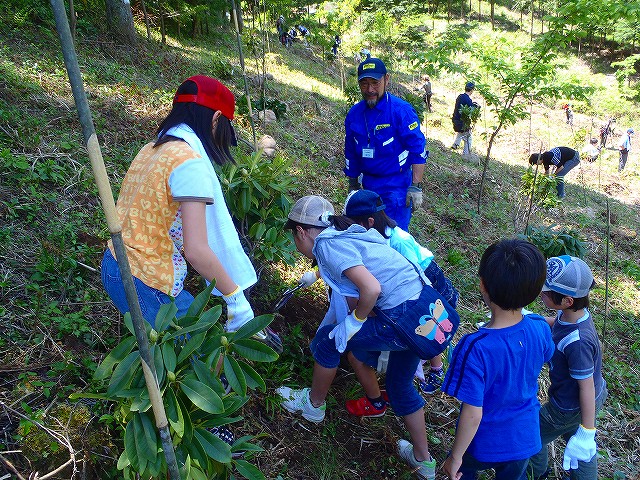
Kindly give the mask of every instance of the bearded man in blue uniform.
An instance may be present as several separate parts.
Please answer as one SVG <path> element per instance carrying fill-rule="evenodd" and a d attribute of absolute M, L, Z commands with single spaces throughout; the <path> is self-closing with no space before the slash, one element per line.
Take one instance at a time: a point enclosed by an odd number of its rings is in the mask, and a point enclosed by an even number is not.
<path fill-rule="evenodd" d="M 387 92 L 389 77 L 385 64 L 380 59 L 371 57 L 365 60 L 358 66 L 358 81 L 363 99 L 351 108 L 345 119 L 345 164 L 344 173 L 349 178 L 349 191 L 361 188 L 360 177 L 364 188 L 375 192 L 381 196 L 386 208 L 386 212 L 404 231 L 408 230 L 412 211 L 422 205 L 422 181 L 428 156 L 425 137 L 420 128 L 420 121 L 413 107 L 407 102 Z"/>

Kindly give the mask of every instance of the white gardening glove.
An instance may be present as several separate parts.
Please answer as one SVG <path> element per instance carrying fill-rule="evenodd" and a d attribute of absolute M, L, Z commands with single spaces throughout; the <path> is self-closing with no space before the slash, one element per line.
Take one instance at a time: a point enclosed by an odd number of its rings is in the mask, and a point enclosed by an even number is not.
<path fill-rule="evenodd" d="M 586 429 L 581 424 L 575 434 L 571 437 L 567 443 L 564 454 L 563 465 L 563 470 L 578 469 L 578 460 L 586 462 L 590 461 L 596 453 L 597 449 L 595 439 L 596 429 Z"/>
<path fill-rule="evenodd" d="M 412 210 L 415 210 L 421 206 L 423 202 L 423 195 L 422 191 L 420 187 L 415 185 L 412 185 L 408 187 L 406 198 L 406 207 L 412 206 Z"/>
<path fill-rule="evenodd" d="M 303 283 L 305 287 L 309 287 L 310 286 L 317 281 L 318 278 L 315 271 L 306 271 L 302 276 L 299 281 L 299 283 Z"/>
<path fill-rule="evenodd" d="M 356 317 L 354 312 L 351 313 L 329 333 L 329 339 L 335 339 L 336 348 L 341 354 L 345 351 L 347 342 L 361 329 L 366 319 L 367 318 L 361 320 Z"/>
<path fill-rule="evenodd" d="M 229 332 L 233 332 L 236 331 L 249 321 L 254 318 L 254 313 L 241 288 L 238 286 L 231 294 L 225 295 L 223 297 L 227 305 L 227 320 L 225 330 Z"/>
<path fill-rule="evenodd" d="M 377 372 L 381 374 L 386 373 L 389 357 L 389 351 L 381 351 L 379 357 L 378 356 Z"/>

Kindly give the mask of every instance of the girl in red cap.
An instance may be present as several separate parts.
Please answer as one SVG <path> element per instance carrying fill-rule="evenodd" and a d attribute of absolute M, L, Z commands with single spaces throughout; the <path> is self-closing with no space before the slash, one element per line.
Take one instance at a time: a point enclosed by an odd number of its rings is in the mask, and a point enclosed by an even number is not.
<path fill-rule="evenodd" d="M 191 77 L 180 85 L 174 97 L 172 109 L 157 129 L 157 138 L 143 147 L 133 161 L 122 184 L 117 203 L 117 211 L 122 227 L 122 234 L 144 319 L 153 326 L 160 307 L 174 300 L 178 309 L 177 316 L 185 315 L 194 297 L 184 289 L 188 262 L 208 282 L 216 281 L 214 293 L 223 297 L 227 305 L 226 331 L 235 331 L 255 316 L 243 292 L 257 281 L 255 270 L 244 251 L 224 200 L 221 188 L 212 163 L 223 164 L 232 160 L 229 147 L 237 144 L 232 122 L 236 100 L 231 91 L 216 79 L 200 75 Z M 112 245 L 110 241 L 102 262 L 102 282 L 109 296 L 123 314 L 129 310 Z M 267 341 L 271 333 L 272 345 L 280 341 L 270 332 L 260 332 L 260 339 Z"/>

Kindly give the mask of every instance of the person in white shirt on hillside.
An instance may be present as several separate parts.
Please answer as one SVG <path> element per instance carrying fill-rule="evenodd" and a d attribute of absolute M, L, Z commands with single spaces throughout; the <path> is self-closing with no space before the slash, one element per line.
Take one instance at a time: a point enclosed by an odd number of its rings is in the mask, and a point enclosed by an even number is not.
<path fill-rule="evenodd" d="M 618 171 L 621 172 L 624 168 L 628 159 L 628 155 L 631 148 L 631 138 L 635 133 L 633 128 L 628 128 L 625 134 L 621 138 L 618 147 L 620 153 L 619 160 L 619 164 Z"/>

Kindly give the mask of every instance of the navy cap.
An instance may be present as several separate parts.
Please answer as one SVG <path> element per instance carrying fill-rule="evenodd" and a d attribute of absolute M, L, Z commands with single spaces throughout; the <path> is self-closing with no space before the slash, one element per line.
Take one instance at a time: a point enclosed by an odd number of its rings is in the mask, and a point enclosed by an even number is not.
<path fill-rule="evenodd" d="M 364 78 L 371 78 L 376 80 L 380 80 L 387 72 L 386 66 L 383 61 L 377 58 L 372 57 L 365 60 L 359 64 L 358 69 L 358 82 Z"/>
<path fill-rule="evenodd" d="M 475 89 L 475 84 L 472 82 L 467 82 L 465 86 L 465 90 L 471 90 Z"/>
<path fill-rule="evenodd" d="M 384 210 L 386 207 L 381 198 L 378 194 L 369 190 L 363 189 L 353 191 L 349 194 L 345 202 L 344 211 L 344 215 L 348 216 L 359 217 L 357 216 L 371 215 L 377 212 Z"/>

